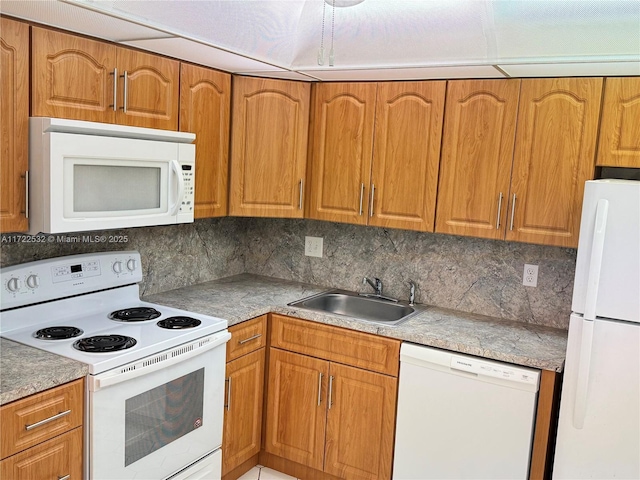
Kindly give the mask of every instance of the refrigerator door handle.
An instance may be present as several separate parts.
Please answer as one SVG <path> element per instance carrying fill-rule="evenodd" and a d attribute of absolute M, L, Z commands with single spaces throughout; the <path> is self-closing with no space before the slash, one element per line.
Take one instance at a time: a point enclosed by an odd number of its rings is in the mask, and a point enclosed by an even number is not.
<path fill-rule="evenodd" d="M 600 274 L 601 270 L 609 202 L 605 199 L 600 199 L 597 204 L 596 216 L 588 277 L 584 319 L 582 324 L 581 343 L 574 408 L 573 424 L 576 429 L 582 429 L 585 419 L 592 349 L 593 331 L 596 311 Z"/>

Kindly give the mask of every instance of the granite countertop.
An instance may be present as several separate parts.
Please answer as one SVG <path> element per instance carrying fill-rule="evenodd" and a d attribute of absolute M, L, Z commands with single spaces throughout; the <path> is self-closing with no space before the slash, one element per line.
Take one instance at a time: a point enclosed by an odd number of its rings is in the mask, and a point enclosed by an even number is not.
<path fill-rule="evenodd" d="M 85 376 L 88 372 L 88 366 L 83 363 L 14 342 L 4 338 L 0 338 L 0 405 L 43 391 Z"/>
<path fill-rule="evenodd" d="M 247 274 L 235 276 L 156 294 L 144 296 L 142 300 L 227 319 L 230 326 L 270 312 L 278 313 L 332 325 L 399 339 L 410 342 L 546 370 L 562 371 L 566 350 L 567 332 L 564 330 L 450 310 L 424 305 L 416 305 L 420 312 L 397 326 L 387 326 L 341 316 L 312 311 L 286 305 L 291 302 L 328 290 L 324 287 Z"/>

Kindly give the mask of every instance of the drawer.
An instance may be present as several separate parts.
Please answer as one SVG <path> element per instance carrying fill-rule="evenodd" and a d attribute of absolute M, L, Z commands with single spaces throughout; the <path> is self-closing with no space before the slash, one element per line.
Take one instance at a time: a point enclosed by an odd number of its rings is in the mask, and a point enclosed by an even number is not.
<path fill-rule="evenodd" d="M 81 480 L 83 463 L 83 427 L 75 429 L 22 452 L 0 461 L 0 478 L 15 480 L 55 479 Z"/>
<path fill-rule="evenodd" d="M 227 354 L 226 361 L 228 362 L 239 357 L 256 350 L 266 345 L 266 336 L 267 314 L 234 326 L 228 329 L 232 336 L 227 345 Z"/>
<path fill-rule="evenodd" d="M 399 366 L 399 353 L 401 341 L 374 335 L 275 314 L 271 316 L 271 346 L 278 348 L 332 361 L 394 376 L 398 376 Z"/>
<path fill-rule="evenodd" d="M 83 410 L 84 378 L 25 398 L 0 407 L 0 419 L 2 426 L 0 446 L 0 458 L 4 458 L 26 449 L 82 425 L 83 421 Z"/>

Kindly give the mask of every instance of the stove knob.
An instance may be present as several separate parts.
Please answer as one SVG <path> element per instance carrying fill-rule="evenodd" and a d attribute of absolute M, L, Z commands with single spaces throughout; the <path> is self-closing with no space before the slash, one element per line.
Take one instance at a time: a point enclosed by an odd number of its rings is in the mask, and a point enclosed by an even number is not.
<path fill-rule="evenodd" d="M 16 292 L 20 289 L 21 285 L 21 283 L 19 279 L 15 277 L 13 277 L 8 280 L 6 286 L 9 292 Z"/>
<path fill-rule="evenodd" d="M 27 277 L 26 282 L 28 288 L 34 289 L 38 287 L 40 282 L 39 278 L 36 274 L 32 274 Z"/>
<path fill-rule="evenodd" d="M 134 271 L 136 270 L 137 266 L 137 261 L 134 259 L 129 259 L 126 264 L 128 270 L 133 272 Z"/>
<path fill-rule="evenodd" d="M 121 261 L 117 261 L 112 265 L 112 269 L 114 273 L 118 274 L 122 272 L 123 268 L 122 262 Z"/>

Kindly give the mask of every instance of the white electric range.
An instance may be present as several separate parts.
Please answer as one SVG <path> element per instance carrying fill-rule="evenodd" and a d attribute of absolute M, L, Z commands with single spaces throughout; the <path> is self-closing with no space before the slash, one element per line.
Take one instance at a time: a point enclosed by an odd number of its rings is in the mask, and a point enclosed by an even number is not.
<path fill-rule="evenodd" d="M 88 479 L 218 479 L 220 475 L 225 369 L 225 345 L 230 337 L 226 320 L 140 301 L 138 283 L 143 279 L 140 255 L 133 251 L 78 255 L 55 258 L 3 268 L 1 272 L 2 285 L 0 335 L 5 338 L 85 363 L 89 366 L 85 399 L 85 474 Z"/>

